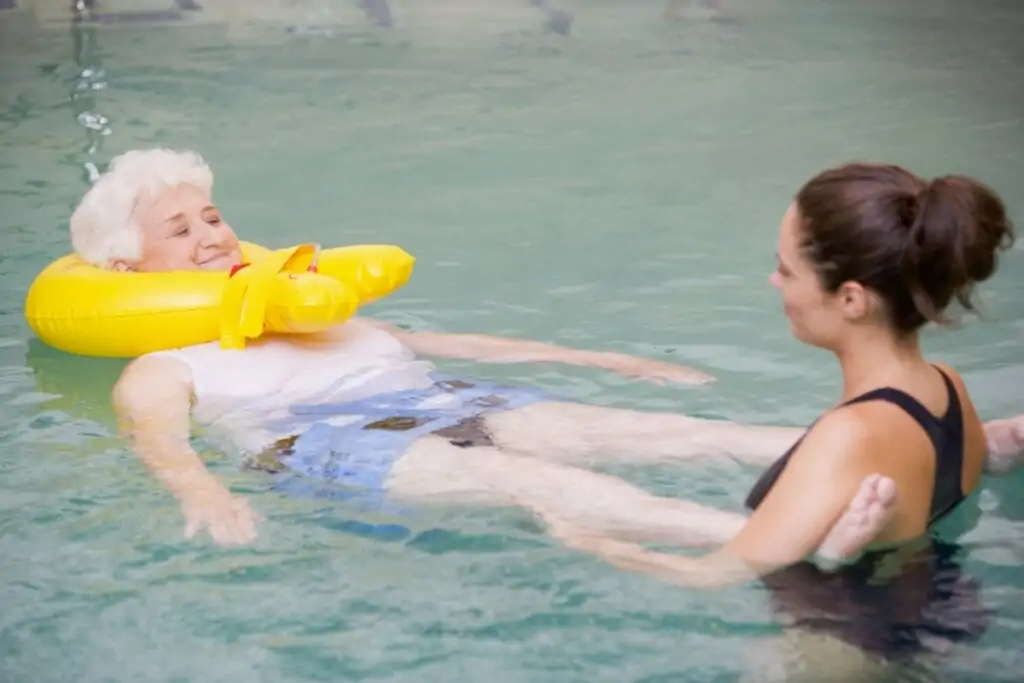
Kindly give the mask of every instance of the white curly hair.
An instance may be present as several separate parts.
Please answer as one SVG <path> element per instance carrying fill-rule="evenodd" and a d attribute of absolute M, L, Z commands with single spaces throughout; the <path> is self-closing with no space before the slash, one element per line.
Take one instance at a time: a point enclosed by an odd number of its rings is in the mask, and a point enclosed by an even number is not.
<path fill-rule="evenodd" d="M 73 249 L 85 261 L 106 268 L 112 260 L 137 261 L 142 258 L 142 232 L 134 217 L 134 212 L 139 199 L 146 195 L 154 195 L 164 188 L 188 184 L 198 187 L 208 195 L 212 194 L 213 176 L 211 169 L 197 152 L 179 151 L 162 148 L 129 151 L 116 157 L 110 162 L 107 172 L 101 175 L 85 195 L 70 218 L 70 236 Z"/>

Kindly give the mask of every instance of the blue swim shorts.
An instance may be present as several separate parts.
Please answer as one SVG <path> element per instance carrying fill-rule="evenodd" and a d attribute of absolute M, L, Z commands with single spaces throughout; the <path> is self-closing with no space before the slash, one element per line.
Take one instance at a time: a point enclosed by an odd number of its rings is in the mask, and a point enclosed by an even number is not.
<path fill-rule="evenodd" d="M 461 447 L 490 445 L 488 436 L 480 423 L 480 416 L 486 413 L 512 410 L 539 402 L 564 400 L 540 390 L 437 375 L 432 375 L 433 384 L 425 388 L 376 395 L 352 402 L 293 406 L 290 411 L 292 417 L 273 426 L 277 433 L 288 433 L 290 424 L 300 433 L 279 440 L 251 463 L 254 468 L 288 472 L 361 490 L 381 492 L 394 464 L 416 439 L 429 434 L 436 434 Z M 337 425 L 326 420 L 340 416 L 353 418 L 345 424 Z"/>

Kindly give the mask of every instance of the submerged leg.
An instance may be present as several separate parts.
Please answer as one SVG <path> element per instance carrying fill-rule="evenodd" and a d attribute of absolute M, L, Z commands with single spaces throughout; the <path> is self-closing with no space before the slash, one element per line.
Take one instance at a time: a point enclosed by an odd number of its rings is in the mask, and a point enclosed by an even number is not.
<path fill-rule="evenodd" d="M 505 453 L 493 448 L 459 448 L 436 436 L 419 439 L 395 465 L 386 487 L 397 496 L 501 506 L 519 506 L 567 521 L 593 532 L 640 542 L 658 542 L 690 547 L 724 545 L 746 524 L 746 515 L 719 510 L 684 500 L 655 496 L 619 478 L 533 458 Z M 876 476 L 868 478 L 820 548 L 818 554 L 836 564 L 859 552 L 886 525 L 894 509 L 895 490 L 890 479 Z"/>
<path fill-rule="evenodd" d="M 718 544 L 733 536 L 745 522 L 744 515 L 718 510 L 687 501 L 654 496 L 620 478 L 526 456 L 506 453 L 493 448 L 459 448 L 438 437 L 425 437 L 415 442 L 393 467 L 386 488 L 398 497 L 493 506 L 517 507 L 517 501 L 527 501 L 530 507 L 554 510 L 556 514 L 599 532 L 638 540 L 700 546 Z"/>
<path fill-rule="evenodd" d="M 650 412 L 553 401 L 533 404 L 513 411 L 486 414 L 485 422 L 496 444 L 503 449 L 543 459 L 564 462 L 591 462 L 601 459 L 614 459 L 627 462 L 682 460 L 700 457 L 728 456 L 754 466 L 768 466 L 789 449 L 807 430 L 798 427 L 750 425 L 721 420 L 697 418 L 678 413 Z M 986 467 L 990 473 L 1004 474 L 1024 464 L 1024 414 L 1015 417 L 990 421 L 983 425 L 989 445 Z"/>
<path fill-rule="evenodd" d="M 702 419 L 674 413 L 647 412 L 572 403 L 544 402 L 511 411 L 486 414 L 486 424 L 498 446 L 503 449 L 544 459 L 566 462 L 581 462 L 612 458 L 627 461 L 686 459 L 702 456 L 733 456 L 750 464 L 767 465 L 783 454 L 805 431 L 799 428 L 743 425 L 725 421 Z"/>

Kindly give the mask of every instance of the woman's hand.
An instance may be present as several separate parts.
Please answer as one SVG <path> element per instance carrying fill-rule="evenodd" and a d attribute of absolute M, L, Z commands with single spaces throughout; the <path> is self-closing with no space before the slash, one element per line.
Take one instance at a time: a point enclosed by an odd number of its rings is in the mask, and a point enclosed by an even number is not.
<path fill-rule="evenodd" d="M 219 545 L 238 545 L 250 542 L 256 537 L 255 525 L 257 517 L 243 498 L 234 496 L 211 475 L 189 442 L 192 381 L 190 368 L 178 359 L 156 356 L 143 356 L 127 366 L 113 391 L 113 399 L 122 431 L 130 438 L 135 452 L 154 475 L 178 500 L 186 520 L 185 536 L 189 538 L 206 528 Z"/>
<path fill-rule="evenodd" d="M 643 357 L 639 357 L 614 353 L 596 353 L 592 364 L 629 378 L 645 380 L 662 386 L 667 382 L 686 384 L 705 384 L 715 380 L 712 376 L 690 367 Z"/>
<path fill-rule="evenodd" d="M 194 488 L 182 494 L 179 500 L 182 512 L 186 519 L 185 537 L 190 539 L 205 528 L 217 544 L 223 546 L 237 546 L 246 544 L 257 538 L 256 523 L 259 517 L 251 508 L 245 499 L 234 495 L 222 485 L 211 477 L 203 486 Z"/>

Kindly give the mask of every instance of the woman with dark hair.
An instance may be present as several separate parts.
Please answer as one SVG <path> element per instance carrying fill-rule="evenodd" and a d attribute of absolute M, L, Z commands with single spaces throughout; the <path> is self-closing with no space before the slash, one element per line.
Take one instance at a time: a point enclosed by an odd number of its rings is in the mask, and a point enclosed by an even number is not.
<path fill-rule="evenodd" d="M 794 336 L 804 343 L 833 352 L 844 376 L 842 395 L 785 454 L 765 471 L 746 499 L 752 516 L 719 551 L 699 558 L 650 552 L 635 544 L 600 536 L 535 507 L 557 536 L 620 567 L 645 572 L 682 585 L 708 587 L 761 578 L 792 623 L 832 635 L 878 662 L 897 660 L 935 644 L 977 637 L 989 618 L 958 571 L 947 545 L 930 538 L 929 530 L 977 492 L 989 448 L 981 422 L 961 377 L 951 366 L 926 360 L 919 345 L 919 332 L 928 322 L 949 323 L 946 311 L 953 301 L 973 310 L 972 289 L 996 272 L 998 252 L 1011 246 L 1015 235 L 1002 201 L 990 188 L 967 176 L 946 176 L 929 181 L 894 165 L 850 164 L 819 173 L 802 187 L 783 217 L 778 240 L 777 267 L 769 279 L 778 290 Z M 858 562 L 827 575 L 805 562 L 865 480 L 875 474 L 895 485 L 886 520 Z"/>

